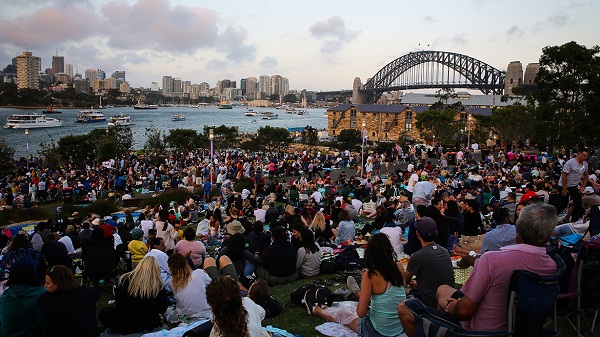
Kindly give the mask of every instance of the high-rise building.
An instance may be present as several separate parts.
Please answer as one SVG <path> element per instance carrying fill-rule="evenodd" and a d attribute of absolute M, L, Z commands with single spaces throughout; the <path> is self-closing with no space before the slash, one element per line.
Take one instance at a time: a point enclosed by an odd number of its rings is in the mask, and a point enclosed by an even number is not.
<path fill-rule="evenodd" d="M 100 69 L 97 70 L 98 78 L 98 79 L 103 80 L 106 78 L 106 74 L 105 71 L 104 71 Z"/>
<path fill-rule="evenodd" d="M 247 82 L 246 84 L 247 80 L 245 79 L 241 79 L 240 82 L 240 88 L 242 91 L 242 95 L 246 95 L 246 88 Z"/>
<path fill-rule="evenodd" d="M 257 92 L 258 82 L 257 78 L 253 77 L 248 77 L 245 81 L 245 90 L 246 90 L 244 95 L 246 96 L 248 100 L 253 100 L 257 99 Z"/>
<path fill-rule="evenodd" d="M 41 64 L 41 57 L 33 56 L 31 52 L 25 51 L 21 55 L 17 56 L 17 85 L 18 89 L 22 89 L 26 88 L 33 89 L 39 89 L 40 76 Z"/>
<path fill-rule="evenodd" d="M 60 74 L 56 74 L 55 78 L 55 82 L 62 82 L 64 84 L 69 82 L 69 80 L 70 80 L 68 75 L 64 73 L 58 73 Z"/>
<path fill-rule="evenodd" d="M 179 97 L 183 96 L 183 92 L 182 79 L 180 78 L 173 78 L 173 93 L 174 95 Z"/>
<path fill-rule="evenodd" d="M 201 82 L 203 83 L 200 83 L 199 95 L 203 97 L 209 97 L 210 95 L 211 88 L 209 83 L 205 82 Z"/>
<path fill-rule="evenodd" d="M 104 81 L 103 88 L 107 90 L 110 89 L 116 89 L 118 88 L 117 83 L 117 78 L 113 77 L 111 77 L 104 79 Z"/>
<path fill-rule="evenodd" d="M 52 57 L 52 69 L 54 73 L 54 74 L 63 73 L 65 72 L 64 56 L 59 56 L 57 55 Z"/>
<path fill-rule="evenodd" d="M 200 85 L 198 84 L 191 84 L 189 89 L 190 99 L 198 99 L 200 95 Z"/>
<path fill-rule="evenodd" d="M 117 80 L 124 81 L 126 80 L 125 75 L 125 71 L 115 71 L 112 75 L 111 77 L 113 77 L 117 79 Z"/>
<path fill-rule="evenodd" d="M 158 89 L 158 83 L 156 82 L 152 82 L 151 85 L 151 91 L 155 92 L 158 91 L 159 87 Z"/>
<path fill-rule="evenodd" d="M 162 94 L 165 96 L 171 96 L 173 91 L 173 77 L 169 76 L 163 76 L 162 81 Z"/>
<path fill-rule="evenodd" d="M 73 66 L 70 64 L 66 64 L 65 67 L 65 72 L 69 78 L 72 78 L 74 73 L 73 72 Z"/>
<path fill-rule="evenodd" d="M 182 82 L 183 88 L 183 93 L 186 94 L 190 94 L 191 81 L 184 81 Z"/>
<path fill-rule="evenodd" d="M 270 81 L 271 77 L 268 75 L 261 75 L 259 78 L 259 86 L 258 95 L 257 99 L 262 99 L 266 98 L 271 95 L 270 90 L 271 86 Z"/>
<path fill-rule="evenodd" d="M 95 82 L 98 78 L 98 74 L 96 69 L 86 69 L 85 72 L 85 79 L 86 79 L 91 83 Z"/>
<path fill-rule="evenodd" d="M 130 85 L 127 81 L 123 81 L 120 85 L 119 90 L 123 93 L 130 93 L 131 90 Z"/>

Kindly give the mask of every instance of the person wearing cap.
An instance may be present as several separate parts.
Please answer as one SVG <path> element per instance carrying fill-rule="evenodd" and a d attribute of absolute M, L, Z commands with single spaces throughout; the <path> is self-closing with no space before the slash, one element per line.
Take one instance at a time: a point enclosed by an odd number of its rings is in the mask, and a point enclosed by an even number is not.
<path fill-rule="evenodd" d="M 351 201 L 352 204 L 358 213 L 360 213 L 361 209 L 362 209 L 363 203 L 360 199 L 357 198 L 355 194 L 351 192 L 348 196 Z"/>
<path fill-rule="evenodd" d="M 536 193 L 534 184 L 530 182 L 525 185 L 525 190 L 524 188 L 525 193 L 521 196 L 520 202 L 529 200 L 532 198 L 537 199 L 538 197 L 537 193 Z"/>
<path fill-rule="evenodd" d="M 437 306 L 436 292 L 439 286 L 444 285 L 454 286 L 454 273 L 450 255 L 448 251 L 443 247 L 434 242 L 437 235 L 437 226 L 434 220 L 428 216 L 423 216 L 415 222 L 415 226 L 417 237 L 423 247 L 412 254 L 408 264 L 406 270 L 401 266 L 401 270 L 405 285 L 412 285 L 418 289 L 418 294 L 414 295 L 427 305 L 433 307 Z M 417 279 L 411 282 L 413 276 Z"/>
<path fill-rule="evenodd" d="M 144 257 L 148 252 L 148 248 L 142 240 L 144 233 L 141 228 L 136 228 L 131 232 L 133 239 L 128 245 L 128 249 L 131 253 L 132 267 L 134 270 L 138 264 Z"/>
<path fill-rule="evenodd" d="M 245 233 L 245 229 L 239 220 L 234 220 L 226 225 L 225 227 L 229 235 L 233 235 L 238 233 L 242 234 Z"/>

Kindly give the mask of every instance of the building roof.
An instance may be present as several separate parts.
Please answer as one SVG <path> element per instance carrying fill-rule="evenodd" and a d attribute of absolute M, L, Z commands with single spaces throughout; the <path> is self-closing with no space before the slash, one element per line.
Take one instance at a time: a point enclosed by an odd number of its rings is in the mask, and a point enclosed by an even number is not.
<path fill-rule="evenodd" d="M 413 106 L 405 105 L 386 105 L 364 104 L 340 104 L 327 110 L 328 112 L 331 111 L 339 112 L 346 111 L 352 107 L 355 107 L 358 111 L 362 112 L 375 113 L 400 113 L 407 109 L 409 109 L 417 113 L 417 114 L 430 109 L 430 106 L 420 105 Z M 488 116 L 492 114 L 492 108 L 470 107 L 464 107 L 463 110 L 470 114 L 484 115 Z"/>
<path fill-rule="evenodd" d="M 447 104 L 450 105 L 460 101 L 464 107 L 490 107 L 494 106 L 498 107 L 512 105 L 517 102 L 521 102 L 524 106 L 526 103 L 525 97 L 509 97 L 507 102 L 501 102 L 502 95 L 477 95 L 466 92 L 456 92 L 456 99 L 452 98 L 448 99 Z M 406 93 L 400 98 L 403 105 L 413 106 L 422 105 L 433 105 L 439 101 L 439 97 L 435 94 L 411 93 Z"/>

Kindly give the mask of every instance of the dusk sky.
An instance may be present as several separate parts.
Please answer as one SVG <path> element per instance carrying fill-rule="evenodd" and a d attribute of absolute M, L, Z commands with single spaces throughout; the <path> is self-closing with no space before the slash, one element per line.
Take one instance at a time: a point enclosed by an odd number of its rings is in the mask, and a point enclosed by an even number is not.
<path fill-rule="evenodd" d="M 167 75 L 196 83 L 208 82 L 213 88 L 218 80 L 229 79 L 239 82 L 242 77 L 279 74 L 289 79 L 290 89 L 327 90 L 351 89 L 353 80 L 357 75 L 364 82 L 389 62 L 409 52 L 423 49 L 449 51 L 469 55 L 502 70 L 512 61 L 518 60 L 525 64 L 538 61 L 543 47 L 574 41 L 589 47 L 600 44 L 600 1 L 513 0 L 405 1 L 349 1 L 327 0 L 287 1 L 257 0 L 0 0 L 0 68 L 4 68 L 12 59 L 27 49 L 42 59 L 42 69 L 51 67 L 51 57 L 57 53 L 82 73 L 88 68 L 103 69 L 109 77 L 115 70 L 125 70 L 127 79 L 133 87 L 149 87 L 152 81 L 161 84 L 162 76 Z"/>

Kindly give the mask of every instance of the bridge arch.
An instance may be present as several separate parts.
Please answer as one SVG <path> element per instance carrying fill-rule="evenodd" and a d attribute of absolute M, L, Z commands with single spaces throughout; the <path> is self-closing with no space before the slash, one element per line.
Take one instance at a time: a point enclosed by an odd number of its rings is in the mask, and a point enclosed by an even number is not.
<path fill-rule="evenodd" d="M 438 88 L 442 87 L 479 89 L 485 94 L 502 94 L 506 76 L 505 72 L 499 70 L 484 62 L 469 56 L 456 53 L 440 51 L 420 51 L 408 53 L 394 60 L 383 67 L 371 78 L 365 84 L 361 90 L 364 102 L 373 103 L 377 101 L 383 92 L 394 90 L 432 88 Z"/>

